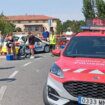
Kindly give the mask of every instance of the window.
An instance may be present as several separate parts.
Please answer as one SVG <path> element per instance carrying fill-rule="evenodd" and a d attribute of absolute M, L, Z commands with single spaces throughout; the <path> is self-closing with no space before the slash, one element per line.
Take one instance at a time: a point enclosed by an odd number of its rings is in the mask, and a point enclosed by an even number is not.
<path fill-rule="evenodd" d="M 41 42 L 41 40 L 39 38 L 35 37 L 35 41 L 37 42 Z"/>
<path fill-rule="evenodd" d="M 64 53 L 65 56 L 71 56 L 78 57 L 76 56 L 83 57 L 102 57 L 103 58 L 104 57 L 105 59 L 105 37 L 97 36 L 75 36 L 77 37 L 73 37 L 70 42 Z"/>
<path fill-rule="evenodd" d="M 27 37 L 23 36 L 22 35 L 22 39 L 25 43 L 27 41 Z"/>
<path fill-rule="evenodd" d="M 21 21 L 18 21 L 18 23 L 21 23 Z"/>
<path fill-rule="evenodd" d="M 32 21 L 27 21 L 30 23 L 32 23 Z"/>
<path fill-rule="evenodd" d="M 17 41 L 19 40 L 19 37 L 18 36 L 14 36 L 14 40 Z"/>

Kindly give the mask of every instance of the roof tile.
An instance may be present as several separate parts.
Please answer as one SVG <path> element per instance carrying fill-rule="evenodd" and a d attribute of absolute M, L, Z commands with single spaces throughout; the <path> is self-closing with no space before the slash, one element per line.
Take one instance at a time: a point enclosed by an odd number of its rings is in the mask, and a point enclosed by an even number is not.
<path fill-rule="evenodd" d="M 23 20 L 26 21 L 26 20 L 30 21 L 31 20 L 43 20 L 56 19 L 56 18 L 43 15 L 21 15 L 17 16 L 7 16 L 8 20 L 13 21 L 19 20 L 17 21 L 21 20 L 19 21 Z"/>

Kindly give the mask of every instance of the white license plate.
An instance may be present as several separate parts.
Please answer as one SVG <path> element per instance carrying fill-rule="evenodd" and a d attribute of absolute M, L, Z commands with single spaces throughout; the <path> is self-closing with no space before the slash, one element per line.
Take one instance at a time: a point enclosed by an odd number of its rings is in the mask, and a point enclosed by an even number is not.
<path fill-rule="evenodd" d="M 101 99 L 88 98 L 79 96 L 78 98 L 78 102 L 79 104 L 90 105 L 105 105 L 105 100 Z"/>

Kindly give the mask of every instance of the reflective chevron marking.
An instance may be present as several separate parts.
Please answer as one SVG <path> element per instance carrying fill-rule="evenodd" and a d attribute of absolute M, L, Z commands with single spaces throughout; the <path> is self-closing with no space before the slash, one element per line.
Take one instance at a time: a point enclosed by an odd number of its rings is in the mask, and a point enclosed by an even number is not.
<path fill-rule="evenodd" d="M 83 69 L 81 68 L 74 71 L 76 73 L 80 73 L 86 70 L 87 69 Z"/>
<path fill-rule="evenodd" d="M 94 70 L 88 73 L 95 74 L 104 74 L 102 71 L 98 70 Z"/>
<path fill-rule="evenodd" d="M 64 72 L 71 70 L 69 69 L 63 69 Z"/>

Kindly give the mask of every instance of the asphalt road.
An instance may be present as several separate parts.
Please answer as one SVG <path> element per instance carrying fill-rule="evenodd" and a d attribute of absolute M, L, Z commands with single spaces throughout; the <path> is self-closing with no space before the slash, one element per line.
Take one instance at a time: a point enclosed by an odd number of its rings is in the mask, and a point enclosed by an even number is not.
<path fill-rule="evenodd" d="M 52 57 L 51 54 L 47 53 L 49 54 L 37 54 L 35 59 L 15 60 L 17 61 L 8 61 L 1 59 L 0 62 L 0 105 L 44 105 L 42 97 L 43 92 L 43 88 L 44 84 L 46 81 L 47 77 L 50 67 L 57 58 L 58 57 Z"/>

